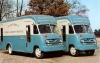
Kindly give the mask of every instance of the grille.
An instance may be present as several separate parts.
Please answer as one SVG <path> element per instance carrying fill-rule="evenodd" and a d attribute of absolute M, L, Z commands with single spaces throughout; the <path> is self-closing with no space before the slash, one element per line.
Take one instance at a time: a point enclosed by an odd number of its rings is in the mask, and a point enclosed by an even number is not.
<path fill-rule="evenodd" d="M 83 39 L 85 43 L 89 42 L 87 43 L 94 42 L 94 39 L 88 39 L 90 38 L 86 39 Z"/>
<path fill-rule="evenodd" d="M 58 39 L 47 39 L 49 42 L 53 44 L 54 43 L 59 43 L 61 41 Z"/>

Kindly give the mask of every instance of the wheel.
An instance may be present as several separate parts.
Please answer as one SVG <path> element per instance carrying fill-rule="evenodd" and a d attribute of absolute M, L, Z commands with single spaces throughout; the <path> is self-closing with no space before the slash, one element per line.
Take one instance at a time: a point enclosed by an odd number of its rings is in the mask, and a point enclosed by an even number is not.
<path fill-rule="evenodd" d="M 40 50 L 37 46 L 34 51 L 34 54 L 36 58 L 41 59 L 44 57 L 44 53 L 41 51 Z"/>
<path fill-rule="evenodd" d="M 95 50 L 87 50 L 85 51 L 86 55 L 90 56 L 94 54 Z"/>
<path fill-rule="evenodd" d="M 8 48 L 8 52 L 11 56 L 13 53 L 12 48 L 9 44 Z"/>
<path fill-rule="evenodd" d="M 74 46 L 71 46 L 69 49 L 69 51 L 70 55 L 75 57 L 78 56 L 79 52 L 80 51 L 76 50 Z"/>

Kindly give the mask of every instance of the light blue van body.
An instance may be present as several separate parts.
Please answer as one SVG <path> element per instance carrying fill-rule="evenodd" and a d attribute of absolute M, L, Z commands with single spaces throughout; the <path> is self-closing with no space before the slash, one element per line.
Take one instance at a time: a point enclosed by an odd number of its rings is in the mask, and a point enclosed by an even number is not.
<path fill-rule="evenodd" d="M 82 51 L 89 50 L 94 50 L 99 48 L 97 45 L 97 43 L 95 35 L 92 33 L 94 32 L 90 33 L 76 33 L 74 27 L 76 25 L 86 25 L 90 26 L 90 22 L 88 18 L 80 16 L 63 16 L 55 18 L 57 19 L 57 25 L 59 28 L 60 31 L 62 27 L 63 26 L 67 27 L 66 28 L 65 32 L 66 31 L 65 37 L 65 41 L 63 41 L 65 47 L 64 51 L 67 51 L 65 52 L 69 51 L 69 47 L 71 46 L 75 46 L 75 49 L 78 50 Z M 74 30 L 74 32 L 70 34 L 69 31 L 69 26 L 72 26 Z M 83 40 L 83 44 L 82 42 Z"/>
<path fill-rule="evenodd" d="M 24 16 L 16 18 L 8 19 L 10 20 L 5 20 L 0 22 L 0 49 L 6 50 L 7 48 L 8 43 L 10 46 L 11 44 L 11 46 L 13 50 L 13 51 L 22 52 L 28 53 L 32 53 L 34 52 L 34 48 L 37 47 L 39 47 L 41 51 L 46 52 L 56 51 L 60 51 L 64 49 L 63 44 L 61 42 L 62 39 L 61 38 L 58 34 L 51 32 L 53 33 L 46 33 L 42 34 L 39 32 L 38 34 L 34 34 L 33 32 L 34 28 L 33 30 L 33 25 L 36 25 L 38 28 L 38 25 L 43 25 L 47 24 L 52 25 L 56 25 L 56 21 L 54 17 L 53 16 L 41 15 L 27 15 L 29 16 Z M 30 22 L 28 19 L 29 19 L 34 21 L 30 24 L 30 23 L 27 25 L 30 25 L 30 31 L 31 31 L 30 34 L 30 40 L 31 41 L 27 42 L 27 38 L 26 33 L 23 33 L 27 31 L 24 30 L 26 27 L 27 26 L 23 24 L 26 24 L 29 22 Z M 21 29 L 19 28 L 23 27 L 23 29 L 22 31 L 18 30 L 16 32 L 16 28 L 15 31 L 5 31 L 8 26 L 8 28 L 13 27 L 11 28 L 16 27 L 20 27 L 17 29 Z M 18 25 L 17 21 L 19 20 L 21 21 L 19 22 L 23 21 L 22 23 L 19 23 Z M 3 37 L 1 39 L 1 33 L 3 33 Z M 15 35 L 11 35 L 10 37 L 9 33 L 15 34 Z M 23 35 L 18 34 L 17 36 L 16 34 L 18 33 L 22 33 Z M 49 42 L 47 45 L 46 40 L 50 41 Z M 23 20 L 23 19 L 27 19 L 28 20 L 27 21 L 24 21 Z M 1 32 L 1 28 L 3 28 L 3 32 Z M 24 22 L 27 22 L 27 23 L 24 23 Z M 13 22 L 15 22 L 16 20 L 16 23 Z M 13 29 L 8 29 L 11 30 Z"/>

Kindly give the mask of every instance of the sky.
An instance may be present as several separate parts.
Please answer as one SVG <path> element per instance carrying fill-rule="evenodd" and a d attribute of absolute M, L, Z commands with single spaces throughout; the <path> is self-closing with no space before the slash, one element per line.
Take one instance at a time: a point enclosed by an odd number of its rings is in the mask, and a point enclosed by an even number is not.
<path fill-rule="evenodd" d="M 82 5 L 86 5 L 89 10 L 87 13 L 88 16 L 91 24 L 91 26 L 94 32 L 95 29 L 100 29 L 100 21 L 99 23 L 100 19 L 100 0 L 79 0 L 79 1 Z M 29 1 L 30 0 L 24 0 L 25 6 L 26 6 Z"/>
<path fill-rule="evenodd" d="M 81 4 L 86 5 L 89 10 L 88 13 L 87 12 L 91 25 L 91 26 L 94 32 L 95 29 L 100 29 L 100 0 L 79 0 Z"/>

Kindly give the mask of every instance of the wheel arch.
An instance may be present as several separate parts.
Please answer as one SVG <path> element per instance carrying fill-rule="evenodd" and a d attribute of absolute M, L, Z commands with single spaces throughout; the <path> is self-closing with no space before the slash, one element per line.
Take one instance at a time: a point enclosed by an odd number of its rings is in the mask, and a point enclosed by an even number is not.
<path fill-rule="evenodd" d="M 40 50 L 40 47 L 36 45 L 34 47 L 33 53 L 34 51 L 34 54 L 37 59 L 42 59 L 44 56 L 44 54 L 42 50 L 40 54 L 39 52 L 40 56 L 39 57 L 35 51 L 37 50 L 34 48 L 39 48 Z"/>
<path fill-rule="evenodd" d="M 68 48 L 68 52 L 71 46 L 72 46 L 76 47 L 72 44 L 70 44 Z"/>
<path fill-rule="evenodd" d="M 76 49 L 75 45 L 71 44 L 69 46 L 69 52 L 70 56 L 77 57 L 79 54 L 79 50 Z M 73 48 L 72 49 L 72 47 L 73 47 Z M 73 50 L 73 51 L 72 52 L 72 50 Z M 76 52 L 73 52 L 74 51 Z"/>
<path fill-rule="evenodd" d="M 75 45 L 71 44 L 70 43 L 69 48 L 72 46 L 73 46 Z"/>
<path fill-rule="evenodd" d="M 34 49 L 37 47 L 38 47 L 40 46 L 36 45 L 35 44 Z"/>
<path fill-rule="evenodd" d="M 33 48 L 33 53 L 36 47 L 37 48 L 38 47 L 39 48 L 38 44 L 37 46 L 36 44 Z"/>
<path fill-rule="evenodd" d="M 6 50 L 8 50 L 8 46 L 10 45 L 12 47 L 11 43 L 8 43 L 6 46 Z"/>

